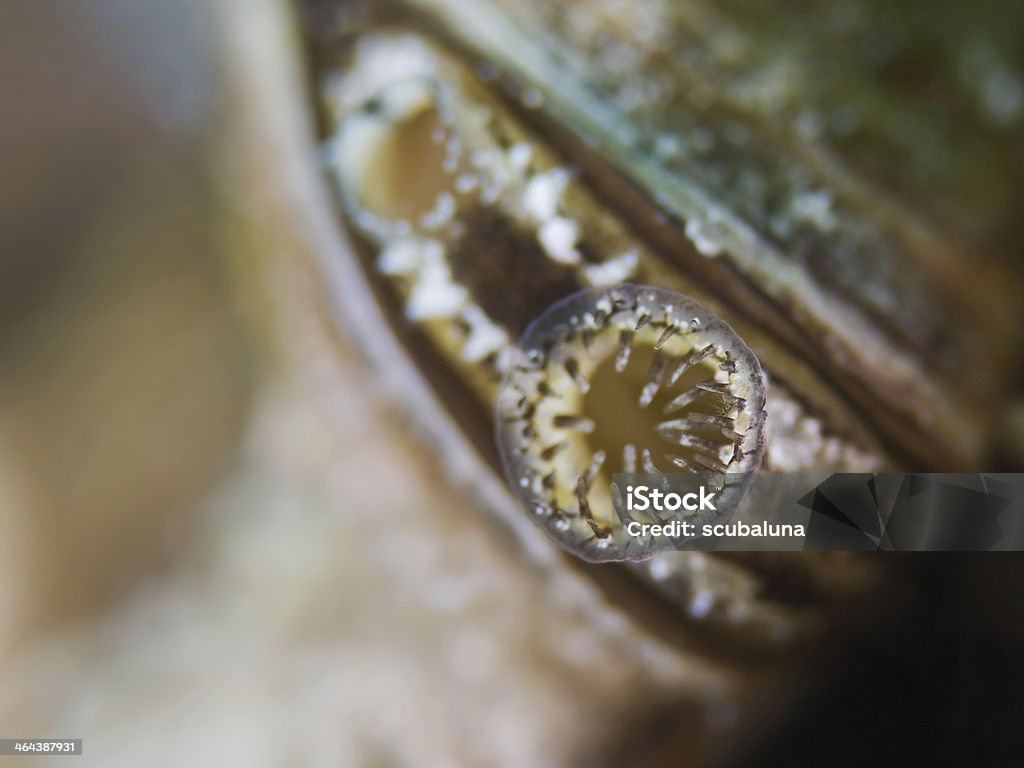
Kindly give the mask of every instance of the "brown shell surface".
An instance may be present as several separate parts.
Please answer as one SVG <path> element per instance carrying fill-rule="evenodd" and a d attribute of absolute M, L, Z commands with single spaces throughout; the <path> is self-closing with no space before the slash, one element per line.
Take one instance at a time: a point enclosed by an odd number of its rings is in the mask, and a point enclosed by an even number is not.
<path fill-rule="evenodd" d="M 465 313 L 453 323 L 424 317 L 416 283 L 383 256 L 411 231 L 442 254 L 451 288 L 467 291 L 492 338 L 513 339 L 545 308 L 593 281 L 587 268 L 611 266 L 613 245 L 636 246 L 634 279 L 691 295 L 728 322 L 757 354 L 769 377 L 767 466 L 779 470 L 981 470 L 990 462 L 992 435 L 1018 382 L 1020 280 L 1012 257 L 1021 232 L 1012 215 L 1014 183 L 1024 164 L 1020 148 L 1019 55 L 989 13 L 967 19 L 950 6 L 925 25 L 914 10 L 894 11 L 875 4 L 795 3 L 768 12 L 744 3 L 582 1 L 573 3 L 413 0 L 381 5 L 309 3 L 306 28 L 330 176 L 339 187 L 357 265 L 345 274 L 344 296 L 374 296 L 376 319 L 354 323 L 384 365 L 400 348 L 411 393 L 426 387 L 436 416 L 426 424 L 447 454 L 474 456 L 474 482 L 488 506 L 515 510 L 502 486 L 492 415 L 502 356 L 466 357 L 477 328 Z M 363 151 L 337 148 L 355 119 L 385 121 L 393 92 L 368 86 L 382 67 L 360 70 L 360 45 L 392 46 L 395 63 L 406 55 L 388 38 L 408 39 L 433 62 L 416 87 L 452 120 L 455 139 L 511 157 L 520 143 L 530 148 L 526 174 L 568 173 L 566 199 L 583 231 L 577 254 L 544 254 L 544 234 L 523 226 L 522 203 L 531 178 L 465 204 L 458 196 L 439 224 L 421 222 L 370 222 L 348 164 Z M 746 638 L 753 646 L 779 630 L 774 617 L 877 585 L 883 564 L 844 566 L 848 579 L 821 558 L 736 558 L 759 587 L 740 601 L 759 629 Z M 483 111 L 495 135 L 457 131 Z M 764 585 L 795 581 L 805 584 L 790 595 Z M 674 564 L 668 581 L 687 580 L 686 565 Z M 402 171 L 411 185 L 421 153 Z M 361 164 L 396 163 L 385 153 Z M 354 103 L 365 85 L 370 102 Z M 643 571 L 640 583 L 660 580 Z M 399 344 L 380 345 L 383 333 Z"/>

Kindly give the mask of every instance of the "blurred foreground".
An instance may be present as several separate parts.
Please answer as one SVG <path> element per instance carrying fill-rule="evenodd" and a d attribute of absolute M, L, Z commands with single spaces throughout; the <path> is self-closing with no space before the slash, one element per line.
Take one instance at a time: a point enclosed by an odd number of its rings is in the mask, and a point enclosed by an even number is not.
<path fill-rule="evenodd" d="M 85 757 L 24 759 L 33 766 L 63 758 L 86 765 L 556 765 L 583 751 L 595 720 L 708 683 L 702 673 L 612 617 L 597 629 L 563 590 L 553 591 L 465 499 L 437 481 L 439 467 L 407 438 L 408 426 L 347 342 L 330 329 L 323 289 L 312 270 L 314 242 L 325 221 L 300 217 L 315 169 L 288 49 L 290 19 L 277 2 L 194 2 L 147 8 L 131 2 L 13 3 L 0 10 L 0 82 L 14 101 L 0 126 L 6 182 L 0 194 L 0 731 L 6 737 L 83 737 Z"/>

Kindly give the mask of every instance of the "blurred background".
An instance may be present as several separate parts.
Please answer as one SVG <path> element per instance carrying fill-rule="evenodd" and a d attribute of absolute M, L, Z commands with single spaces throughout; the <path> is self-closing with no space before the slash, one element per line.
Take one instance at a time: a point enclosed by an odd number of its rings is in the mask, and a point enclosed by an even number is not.
<path fill-rule="evenodd" d="M 84 757 L 0 758 L 0 764 L 138 766 L 531 766 L 630 764 L 647 756 L 631 733 L 694 765 L 731 740 L 737 720 L 728 681 L 704 661 L 668 648 L 609 610 L 580 581 L 540 573 L 443 475 L 354 347 L 335 327 L 316 261 L 335 226 L 320 184 L 295 20 L 287 4 L 276 0 L 181 0 L 171 4 L 126 0 L 7 1 L 0 8 L 0 170 L 0 660 L 0 737 L 84 738 Z M 854 671 L 889 669 L 908 706 L 935 706 L 954 723 L 971 700 L 871 658 Z M 981 649 L 991 667 L 969 672 L 975 696 L 1002 675 L 996 702 L 1014 702 L 1019 691 L 1009 657 Z M 685 746 L 657 729 L 699 700 Z M 900 640 L 908 653 L 934 629 L 924 626 Z M 924 665 L 957 666 L 956 654 L 925 654 Z M 862 713 L 857 727 L 879 726 Z"/>

